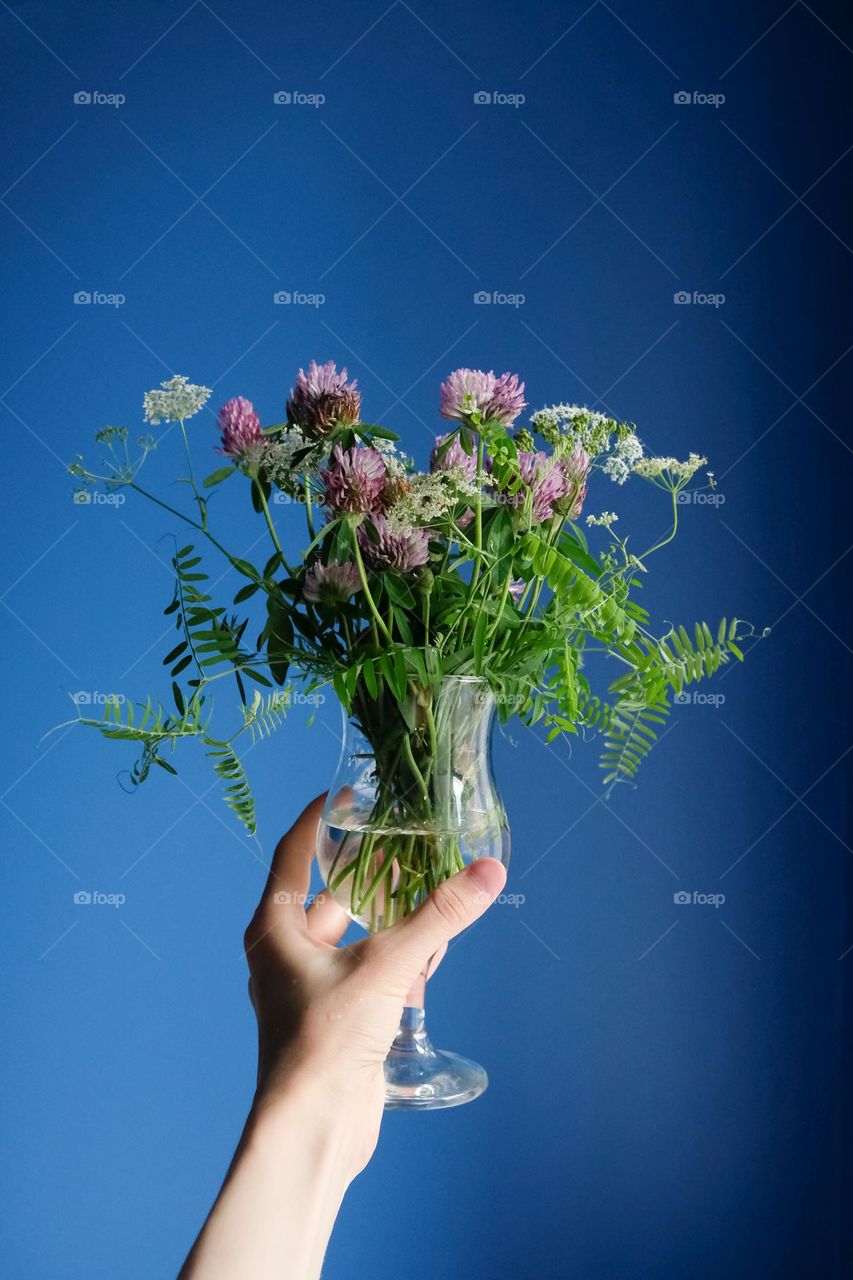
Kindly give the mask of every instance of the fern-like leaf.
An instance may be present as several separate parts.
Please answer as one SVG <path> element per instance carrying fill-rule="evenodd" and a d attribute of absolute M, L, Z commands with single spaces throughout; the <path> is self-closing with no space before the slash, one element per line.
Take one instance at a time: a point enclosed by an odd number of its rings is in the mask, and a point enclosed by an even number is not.
<path fill-rule="evenodd" d="M 217 776 L 224 784 L 224 798 L 226 803 L 241 821 L 250 835 L 256 835 L 256 817 L 254 800 L 245 770 L 232 745 L 228 742 L 222 742 L 207 738 L 208 749 L 207 754 L 212 761 L 214 770 Z"/>

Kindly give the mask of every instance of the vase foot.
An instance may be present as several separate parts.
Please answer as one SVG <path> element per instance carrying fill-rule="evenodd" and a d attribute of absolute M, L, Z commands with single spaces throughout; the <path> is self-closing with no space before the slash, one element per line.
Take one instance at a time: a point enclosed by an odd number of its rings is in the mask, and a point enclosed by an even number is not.
<path fill-rule="evenodd" d="M 433 1049 L 425 1030 L 422 1009 L 406 1008 L 398 1034 L 384 1063 L 386 1109 L 437 1109 L 458 1106 L 473 1100 L 485 1091 L 489 1078 L 484 1068 L 475 1062 L 455 1053 Z"/>

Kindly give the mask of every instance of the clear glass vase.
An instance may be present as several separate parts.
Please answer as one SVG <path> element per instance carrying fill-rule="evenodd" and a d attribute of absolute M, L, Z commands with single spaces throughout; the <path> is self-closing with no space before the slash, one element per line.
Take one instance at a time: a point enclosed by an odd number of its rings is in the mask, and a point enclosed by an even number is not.
<path fill-rule="evenodd" d="M 344 710 L 342 755 L 321 819 L 318 837 L 318 861 L 328 889 L 354 920 L 373 932 L 389 926 L 416 908 L 439 884 L 478 857 L 489 856 L 508 864 L 511 843 L 504 808 L 491 770 L 491 733 L 496 706 L 488 682 L 473 676 L 448 676 L 432 686 L 409 685 L 410 695 L 403 711 L 384 688 L 375 699 L 361 691 L 349 715 Z M 426 1109 L 459 1105 L 480 1095 L 488 1084 L 483 1067 L 455 1054 L 433 1049 L 426 1031 L 424 1017 L 424 974 L 405 1002 L 399 1031 L 385 1062 L 386 1107 Z"/>

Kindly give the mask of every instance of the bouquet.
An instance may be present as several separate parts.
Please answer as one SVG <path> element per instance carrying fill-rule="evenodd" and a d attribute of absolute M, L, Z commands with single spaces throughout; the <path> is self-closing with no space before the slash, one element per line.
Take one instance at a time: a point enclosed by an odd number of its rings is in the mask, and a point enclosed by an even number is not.
<path fill-rule="evenodd" d="M 139 748 L 130 781 L 141 785 L 156 767 L 174 774 L 174 753 L 187 739 L 199 742 L 223 784 L 226 802 L 252 835 L 256 827 L 255 803 L 242 760 L 243 744 L 271 735 L 284 717 L 297 689 L 333 688 L 358 742 L 347 747 L 350 770 L 325 817 L 330 848 L 324 868 L 328 882 L 353 915 L 375 928 L 399 918 L 472 855 L 499 851 L 505 819 L 482 768 L 482 700 L 548 735 L 601 734 L 604 784 L 632 783 L 681 691 L 742 656 L 741 639 L 753 631 L 738 619 L 653 630 L 638 597 L 651 558 L 676 536 L 681 494 L 707 464 L 705 457 L 648 457 L 633 425 L 569 403 L 540 408 L 520 427 L 525 388 L 516 375 L 458 368 L 441 384 L 439 411 L 449 428 L 436 438 L 427 469 L 419 471 L 390 429 L 362 421 L 360 392 L 345 370 L 313 362 L 297 374 L 282 422 L 264 427 L 248 398 L 234 397 L 218 413 L 220 465 L 198 482 L 194 457 L 215 447 L 196 420 L 212 392 L 177 375 L 144 396 L 144 417 L 162 432 L 131 444 L 127 428 L 108 427 L 97 435 L 106 464 L 93 472 L 79 456 L 69 469 L 84 486 L 121 487 L 156 503 L 192 533 L 174 553 L 175 589 L 164 613 L 174 619 L 176 637 L 164 659 L 171 677 L 171 700 L 107 698 L 103 718 L 78 717 L 107 736 Z M 590 489 L 624 485 L 631 478 L 664 494 L 668 532 L 645 551 L 630 547 L 612 511 L 583 514 Z M 258 564 L 231 553 L 215 521 L 217 495 L 225 483 L 242 485 L 268 535 L 267 554 Z M 182 450 L 186 503 L 174 506 L 142 484 L 142 464 L 171 437 Z M 226 560 L 244 581 L 231 603 L 212 599 L 204 557 L 209 551 Z M 304 550 L 296 557 L 286 554 L 274 511 L 304 522 Z M 587 657 L 592 650 L 614 658 L 618 674 L 600 691 L 590 684 Z M 221 690 L 233 694 L 229 723 L 221 726 Z M 461 833 L 457 815 L 466 806 L 480 818 Z"/>

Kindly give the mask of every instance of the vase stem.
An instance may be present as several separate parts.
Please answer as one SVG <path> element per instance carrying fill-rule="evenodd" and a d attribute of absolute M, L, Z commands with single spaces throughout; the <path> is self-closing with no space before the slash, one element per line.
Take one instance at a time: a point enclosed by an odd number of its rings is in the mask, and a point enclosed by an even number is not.
<path fill-rule="evenodd" d="M 436 1050 L 429 1039 L 425 1023 L 425 989 L 429 964 L 408 993 L 401 1015 L 399 1027 L 384 1064 L 386 1087 L 386 1108 L 430 1108 L 455 1106 L 475 1098 L 487 1087 L 487 1076 L 482 1067 L 464 1058 Z"/>

